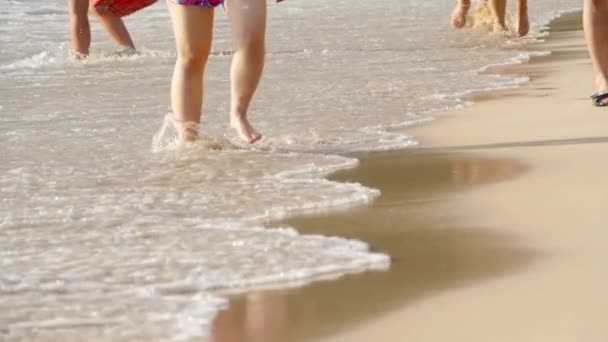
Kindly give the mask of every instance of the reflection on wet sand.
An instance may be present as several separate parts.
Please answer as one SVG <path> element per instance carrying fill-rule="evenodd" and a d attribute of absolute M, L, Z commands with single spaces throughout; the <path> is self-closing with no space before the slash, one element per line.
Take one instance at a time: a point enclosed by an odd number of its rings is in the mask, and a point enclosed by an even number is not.
<path fill-rule="evenodd" d="M 276 296 L 263 293 L 252 293 L 240 298 L 237 302 L 231 303 L 230 308 L 219 313 L 214 321 L 209 342 L 228 342 L 249 341 L 253 342 L 274 341 L 283 340 L 286 322 L 288 318 L 287 311 L 287 304 L 283 296 Z"/>
<path fill-rule="evenodd" d="M 319 282 L 299 289 L 253 293 L 232 299 L 229 308 L 221 312 L 216 319 L 210 340 L 214 342 L 259 341 L 309 341 L 335 333 L 391 310 L 451 288 L 468 285 L 515 270 L 530 261 L 534 255 L 533 251 L 518 246 L 514 238 L 483 227 L 463 226 L 458 224 L 458 212 L 453 210 L 449 200 L 456 200 L 459 192 L 476 185 L 508 179 L 523 171 L 523 166 L 508 160 L 485 159 L 454 153 L 442 155 L 414 152 L 374 154 L 363 158 L 359 169 L 337 173 L 331 179 L 342 181 L 355 181 L 382 191 L 380 198 L 371 205 L 336 213 L 290 219 L 287 223 L 294 226 L 302 233 L 335 235 L 367 241 L 374 250 L 389 254 L 392 259 L 391 268 L 385 272 L 375 272 L 346 276 L 334 281 Z"/>

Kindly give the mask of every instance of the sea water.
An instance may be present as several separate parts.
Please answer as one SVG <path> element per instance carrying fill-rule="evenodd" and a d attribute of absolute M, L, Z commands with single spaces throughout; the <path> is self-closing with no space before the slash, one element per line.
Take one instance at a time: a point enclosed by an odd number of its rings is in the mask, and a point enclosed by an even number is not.
<path fill-rule="evenodd" d="M 489 65 L 522 62 L 536 52 L 533 47 L 550 19 L 580 6 L 580 0 L 535 0 L 530 3 L 532 33 L 526 40 L 490 34 L 481 30 L 453 31 L 448 22 L 453 0 L 416 1 L 290 0 L 279 5 L 269 4 L 267 70 L 250 112 L 251 121 L 266 137 L 254 147 L 242 145 L 228 126 L 230 32 L 224 11 L 216 9 L 215 38 L 206 76 L 201 145 L 175 148 L 163 137 L 169 104 L 169 86 L 175 55 L 171 26 L 165 3 L 161 2 L 126 19 L 140 53 L 129 57 L 115 53 L 115 48 L 93 17 L 93 52 L 87 61 L 70 60 L 65 1 L 4 0 L 0 2 L 0 340 L 5 341 L 162 341 L 199 340 L 204 337 L 215 314 L 225 305 L 227 294 L 242 292 L 252 288 L 293 286 L 341 274 L 389 267 L 389 256 L 371 252 L 365 243 L 334 237 L 301 235 L 291 227 L 268 230 L 265 223 L 292 215 L 327 211 L 370 202 L 380 194 L 359 184 L 330 182 L 324 178 L 330 172 L 358 165 L 353 152 L 407 148 L 418 144 L 402 128 L 432 119 L 432 112 L 462 106 L 464 93 L 510 87 L 526 81 L 526 77 L 503 77 L 479 72 Z"/>

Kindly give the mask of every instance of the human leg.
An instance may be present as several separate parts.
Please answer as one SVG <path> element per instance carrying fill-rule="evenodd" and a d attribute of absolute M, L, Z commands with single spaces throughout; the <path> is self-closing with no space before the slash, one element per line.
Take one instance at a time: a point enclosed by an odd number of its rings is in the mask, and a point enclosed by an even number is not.
<path fill-rule="evenodd" d="M 518 36 L 522 37 L 528 34 L 529 30 L 529 20 L 528 15 L 527 0 L 518 0 L 517 3 L 516 24 L 516 28 Z"/>
<path fill-rule="evenodd" d="M 585 36 L 589 52 L 596 75 L 596 85 L 598 92 L 600 92 L 608 90 L 608 45 L 605 43 L 608 38 L 608 3 L 604 0 L 585 0 L 583 21 L 584 25 Z M 601 104 L 608 104 L 608 99 L 604 99 L 599 102 Z"/>
<path fill-rule="evenodd" d="M 90 25 L 89 24 L 88 16 L 89 0 L 68 0 L 68 6 L 70 21 L 71 48 L 73 53 L 78 57 L 85 57 L 89 54 L 89 50 L 91 39 Z"/>
<path fill-rule="evenodd" d="M 262 135 L 253 128 L 249 122 L 247 116 L 250 103 L 257 88 L 263 72 L 265 57 L 266 5 L 266 0 L 226 0 L 226 6 L 231 26 L 235 50 L 232 62 L 230 75 L 231 79 L 231 94 L 230 117 L 231 126 L 235 129 L 241 138 L 249 143 L 253 143 L 261 139 Z"/>
<path fill-rule="evenodd" d="M 135 47 L 130 35 L 122 19 L 109 13 L 105 9 L 97 8 L 93 8 L 92 10 L 96 15 L 99 19 L 101 23 L 114 41 L 119 47 L 134 49 Z"/>
<path fill-rule="evenodd" d="M 197 126 L 200 122 L 203 93 L 203 77 L 205 65 L 207 61 L 211 46 L 213 23 L 213 9 L 209 7 L 180 5 L 168 0 L 167 4 L 171 15 L 177 50 L 177 59 L 173 75 L 171 87 L 171 99 L 173 115 L 179 134 L 179 139 L 189 141 L 197 139 Z"/>
<path fill-rule="evenodd" d="M 489 6 L 493 16 L 494 20 L 494 24 L 493 31 L 497 33 L 499 32 L 503 32 L 507 30 L 505 22 L 506 10 L 506 0 L 489 0 Z"/>

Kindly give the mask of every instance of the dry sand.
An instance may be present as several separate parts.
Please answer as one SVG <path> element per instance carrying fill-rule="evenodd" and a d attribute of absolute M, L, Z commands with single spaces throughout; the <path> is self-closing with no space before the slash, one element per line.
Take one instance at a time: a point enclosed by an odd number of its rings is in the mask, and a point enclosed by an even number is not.
<path fill-rule="evenodd" d="M 555 21 L 545 47 L 554 51 L 551 56 L 536 58 L 530 63 L 498 70 L 504 73 L 524 73 L 530 75 L 531 82 L 517 89 L 473 96 L 475 104 L 464 109 L 439 114 L 437 121 L 407 131 L 423 143 L 424 149 L 363 155 L 361 167 L 335 175 L 334 180 L 356 181 L 382 190 L 382 195 L 373 205 L 337 213 L 291 219 L 287 222 L 302 232 L 344 236 L 367 241 L 373 249 L 390 254 L 394 262 L 388 272 L 371 272 L 318 283 L 296 290 L 253 293 L 233 300 L 229 309 L 221 313 L 215 323 L 213 341 L 399 341 L 534 342 L 539 341 L 608 342 L 608 255 L 608 170 L 608 109 L 593 108 L 588 97 L 593 91 L 593 77 L 581 30 L 580 13 Z"/>
<path fill-rule="evenodd" d="M 437 122 L 414 130 L 413 134 L 427 146 L 446 147 L 484 157 L 513 159 L 528 166 L 524 173 L 507 181 L 486 185 L 460 195 L 449 203 L 460 213 L 457 221 L 465 226 L 482 227 L 487 233 L 508 234 L 528 249 L 533 256 L 526 265 L 507 275 L 446 291 L 373 320 L 330 341 L 370 341 L 373 337 L 387 341 L 565 341 L 608 342 L 608 267 L 604 264 L 608 257 L 608 176 L 608 111 L 592 107 L 588 97 L 593 91 L 593 76 L 580 28 L 580 15 L 565 17 L 555 23 L 554 31 L 546 46 L 555 51 L 552 56 L 538 59 L 533 63 L 516 68 L 531 75 L 532 82 L 519 89 L 491 94 L 467 109 L 443 114 Z M 485 264 L 497 257 L 495 252 L 491 251 L 478 261 Z"/>

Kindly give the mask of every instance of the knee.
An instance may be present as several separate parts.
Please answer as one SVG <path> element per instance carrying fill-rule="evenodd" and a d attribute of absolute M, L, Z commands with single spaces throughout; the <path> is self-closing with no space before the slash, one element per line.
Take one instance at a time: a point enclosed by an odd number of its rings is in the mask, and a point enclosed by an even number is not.
<path fill-rule="evenodd" d="M 252 58 L 260 58 L 264 57 L 265 53 L 265 36 L 263 33 L 249 32 L 241 38 L 237 47 L 237 50 L 244 52 L 248 56 Z"/>
<path fill-rule="evenodd" d="M 590 7 L 593 11 L 596 11 L 601 13 L 604 14 L 608 13 L 608 1 L 604 0 L 587 0 L 587 2 Z"/>
<path fill-rule="evenodd" d="M 88 19 L 88 10 L 89 4 L 88 0 L 72 0 L 68 2 L 69 17 L 71 21 L 80 21 Z"/>
<path fill-rule="evenodd" d="M 90 12 L 98 17 L 108 16 L 108 12 L 106 8 L 91 6 L 90 11 Z"/>
<path fill-rule="evenodd" d="M 88 24 L 88 13 L 85 11 L 81 11 L 71 10 L 69 14 L 70 21 L 72 25 L 81 26 Z"/>
<path fill-rule="evenodd" d="M 204 51 L 198 51 L 194 52 L 192 51 L 182 52 L 178 53 L 178 63 L 182 69 L 188 72 L 201 72 L 204 68 L 206 64 L 209 54 L 209 50 Z"/>

